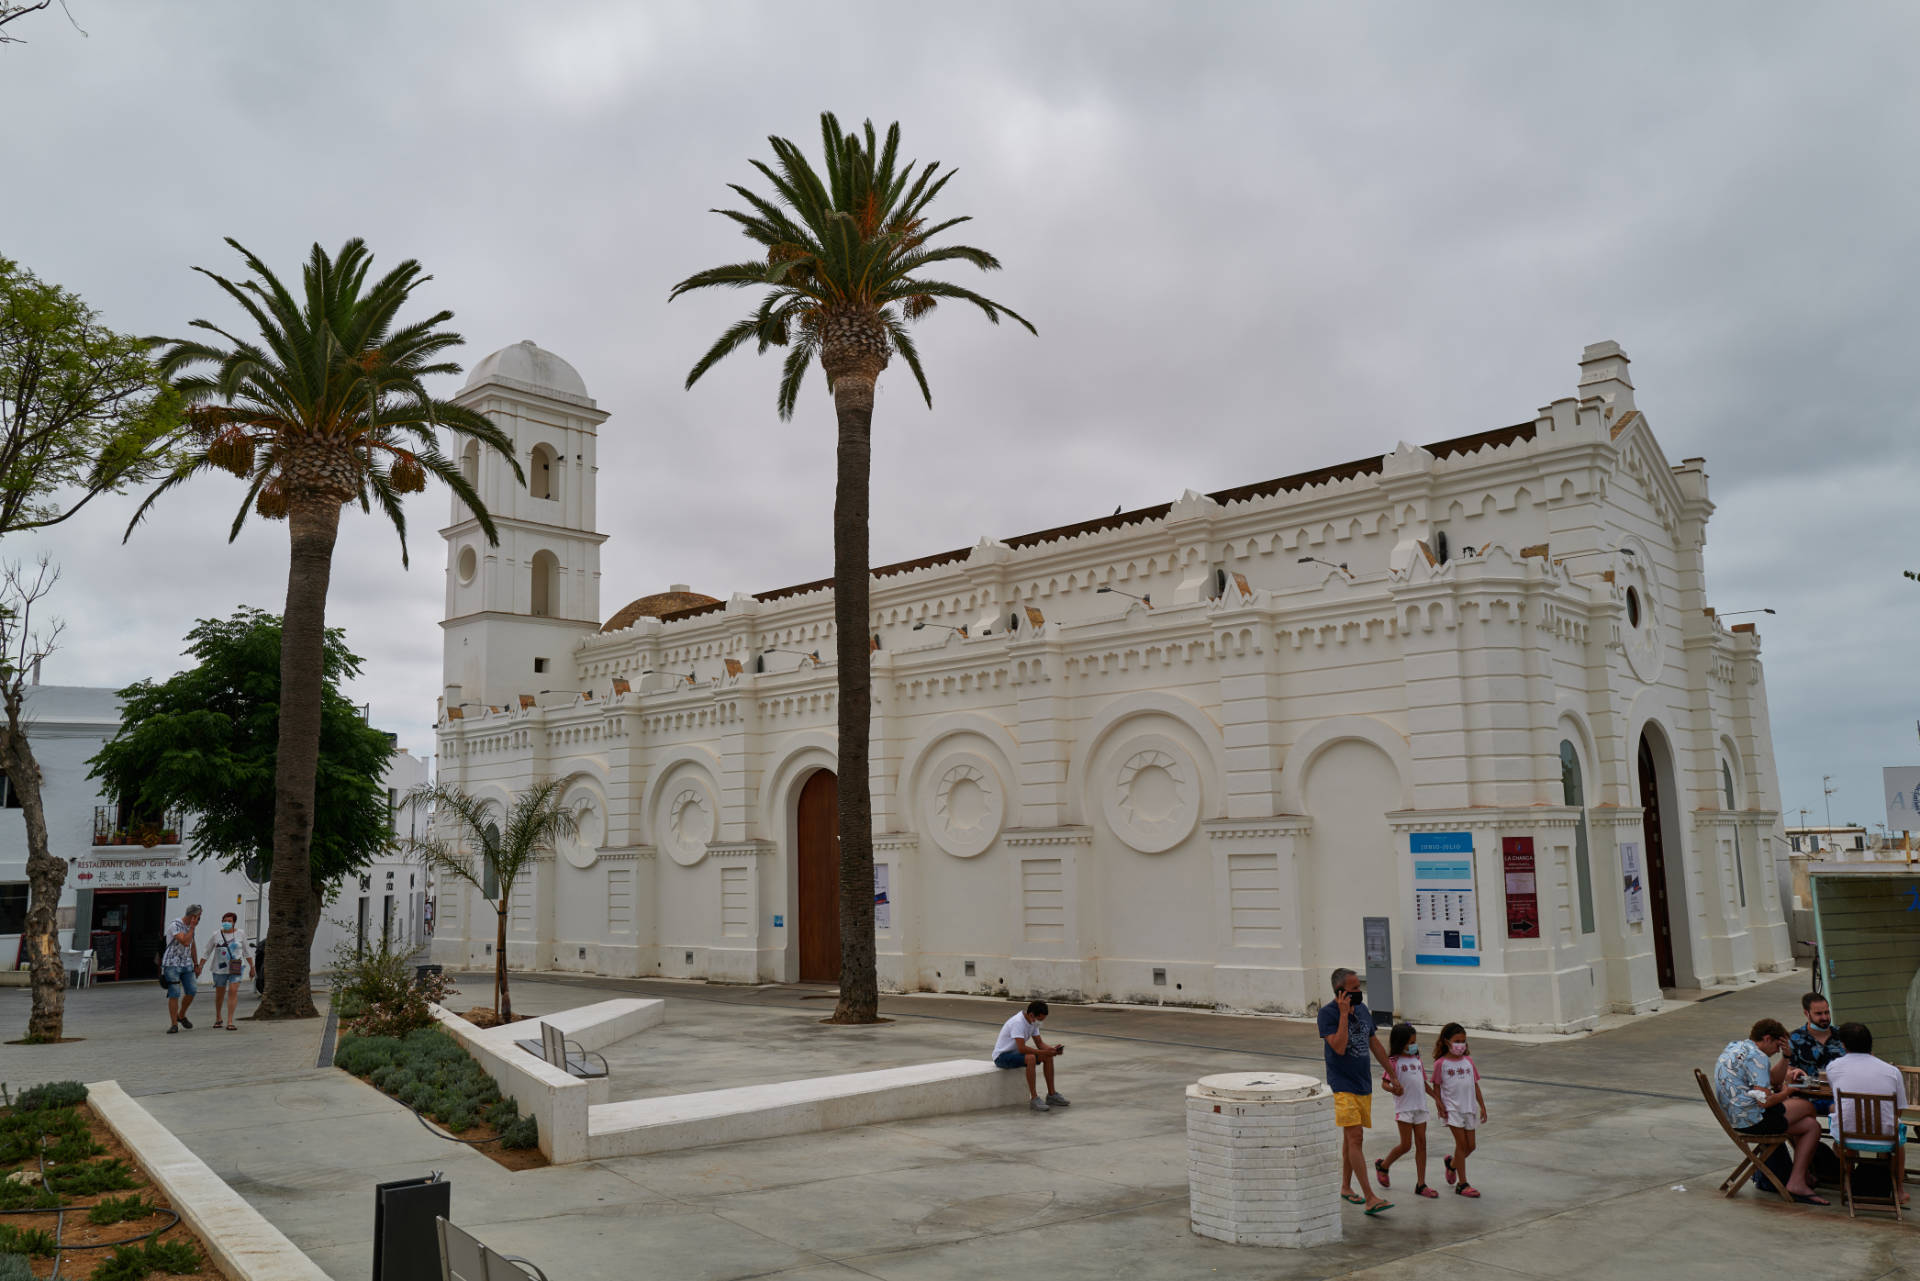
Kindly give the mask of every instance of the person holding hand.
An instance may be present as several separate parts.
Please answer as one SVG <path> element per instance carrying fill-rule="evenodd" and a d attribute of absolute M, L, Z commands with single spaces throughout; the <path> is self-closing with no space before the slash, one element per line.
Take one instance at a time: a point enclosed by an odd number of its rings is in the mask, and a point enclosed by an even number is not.
<path fill-rule="evenodd" d="M 1343 967 L 1332 971 L 1333 1000 L 1319 1007 L 1317 1027 L 1322 1038 L 1327 1080 L 1334 1096 L 1336 1125 L 1342 1130 L 1342 1200 L 1362 1206 L 1370 1217 L 1392 1208 L 1392 1203 L 1376 1195 L 1370 1183 L 1364 1153 L 1364 1132 L 1371 1124 L 1372 1075 L 1369 1052 L 1385 1071 L 1384 1088 L 1397 1095 L 1403 1091 L 1385 1048 L 1377 1035 L 1371 1012 L 1364 1002 L 1360 977 L 1355 971 Z M 1357 1196 L 1352 1189 L 1356 1177 L 1361 1191 Z"/>

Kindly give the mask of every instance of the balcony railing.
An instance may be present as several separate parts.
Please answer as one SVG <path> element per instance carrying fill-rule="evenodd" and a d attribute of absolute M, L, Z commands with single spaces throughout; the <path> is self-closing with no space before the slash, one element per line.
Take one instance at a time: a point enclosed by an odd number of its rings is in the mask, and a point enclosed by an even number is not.
<path fill-rule="evenodd" d="M 118 806 L 97 806 L 95 810 L 92 841 L 93 846 L 131 846 L 151 848 L 164 845 L 171 846 L 181 844 L 184 834 L 183 817 L 177 810 L 158 817 L 124 816 Z"/>

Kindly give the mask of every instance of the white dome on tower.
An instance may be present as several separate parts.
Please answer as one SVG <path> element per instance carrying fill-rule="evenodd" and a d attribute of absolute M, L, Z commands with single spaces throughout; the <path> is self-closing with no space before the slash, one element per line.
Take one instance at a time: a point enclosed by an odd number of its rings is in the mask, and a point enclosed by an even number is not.
<path fill-rule="evenodd" d="M 584 381 L 576 370 L 562 358 L 526 339 L 518 343 L 498 350 L 478 362 L 469 374 L 465 387 L 474 388 L 491 381 L 499 381 L 563 393 L 590 400 Z"/>

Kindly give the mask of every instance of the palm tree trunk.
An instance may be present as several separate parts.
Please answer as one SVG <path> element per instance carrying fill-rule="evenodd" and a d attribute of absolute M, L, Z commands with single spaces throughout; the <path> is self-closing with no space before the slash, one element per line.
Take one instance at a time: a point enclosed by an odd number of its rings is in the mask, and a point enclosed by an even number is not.
<path fill-rule="evenodd" d="M 66 979 L 58 943 L 57 910 L 68 868 L 67 862 L 51 854 L 41 792 L 41 773 L 22 724 L 23 693 L 18 680 L 9 679 L 4 687 L 6 723 L 0 727 L 0 763 L 22 811 L 27 836 L 29 897 L 23 940 L 30 967 L 31 1003 L 26 1039 L 35 1043 L 57 1042 L 62 1038 Z"/>
<path fill-rule="evenodd" d="M 318 1017 L 310 992 L 310 947 L 318 922 L 318 902 L 312 886 L 310 853 L 323 700 L 325 609 L 340 512 L 340 503 L 321 496 L 296 500 L 289 511 L 291 550 L 282 635 L 279 731 L 276 766 L 276 796 L 269 927 L 266 941 L 267 983 L 256 1017 L 271 1019 Z"/>
<path fill-rule="evenodd" d="M 874 928 L 874 885 L 869 757 L 871 694 L 869 495 L 872 418 L 876 372 L 843 372 L 832 380 L 838 428 L 836 497 L 834 519 L 834 579 L 838 720 L 838 818 L 840 842 L 840 932 L 842 955 L 839 998 L 832 1022 L 868 1023 L 878 1021 L 877 967 Z"/>
<path fill-rule="evenodd" d="M 504 885 L 500 907 L 497 914 L 495 1015 L 502 1022 L 511 1022 L 511 1011 L 507 959 L 507 918 L 508 894 Z"/>

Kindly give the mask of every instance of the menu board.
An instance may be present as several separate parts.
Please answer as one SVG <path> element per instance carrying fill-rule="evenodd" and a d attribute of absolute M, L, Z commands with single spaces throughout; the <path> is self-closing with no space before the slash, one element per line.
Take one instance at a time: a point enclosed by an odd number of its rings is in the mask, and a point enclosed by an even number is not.
<path fill-rule="evenodd" d="M 1541 935 L 1533 838 L 1528 837 L 1502 839 L 1504 889 L 1507 923 L 1507 937 L 1511 939 L 1538 939 Z"/>
<path fill-rule="evenodd" d="M 1479 966 L 1479 933 L 1471 832 L 1415 833 L 1409 836 L 1414 872 L 1414 910 L 1413 933 L 1416 963 L 1434 965 Z"/>

